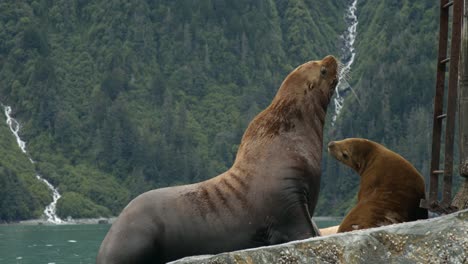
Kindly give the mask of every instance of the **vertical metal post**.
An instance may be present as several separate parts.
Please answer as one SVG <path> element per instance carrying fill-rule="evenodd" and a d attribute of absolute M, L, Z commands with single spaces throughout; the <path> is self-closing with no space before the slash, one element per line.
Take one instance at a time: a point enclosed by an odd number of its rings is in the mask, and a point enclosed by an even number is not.
<path fill-rule="evenodd" d="M 430 184 L 429 203 L 425 206 L 430 206 L 437 203 L 439 170 L 441 137 L 441 132 L 443 116 L 443 102 L 445 83 L 445 75 L 447 58 L 448 26 L 449 10 L 446 6 L 449 0 L 440 0 L 440 14 L 439 37 L 438 57 L 436 83 L 436 93 L 434 99 L 433 133 L 432 138 L 432 147 L 430 175 Z"/>
<path fill-rule="evenodd" d="M 459 63 L 461 40 L 461 32 L 463 0 L 455 0 L 453 4 L 452 29 L 452 33 L 450 53 L 450 66 L 448 90 L 447 117 L 445 139 L 445 156 L 444 179 L 442 207 L 446 207 L 450 206 L 451 202 L 452 177 L 453 171 L 454 137 L 456 112 L 458 101 L 457 96 L 459 67 Z"/>
<path fill-rule="evenodd" d="M 457 193 L 452 202 L 452 206 L 459 210 L 468 209 L 468 0 L 465 0 L 464 7 L 464 21 L 463 28 L 461 53 L 460 60 L 459 95 L 460 93 L 459 102 L 459 134 L 460 162 L 460 175 L 465 177 Z"/>
<path fill-rule="evenodd" d="M 464 7 L 464 18 L 463 27 L 462 42 L 461 55 L 460 72 L 459 89 L 460 93 L 459 106 L 459 136 L 460 140 L 459 144 L 460 154 L 460 175 L 467 178 L 464 180 L 468 180 L 468 0 L 465 0 Z"/>

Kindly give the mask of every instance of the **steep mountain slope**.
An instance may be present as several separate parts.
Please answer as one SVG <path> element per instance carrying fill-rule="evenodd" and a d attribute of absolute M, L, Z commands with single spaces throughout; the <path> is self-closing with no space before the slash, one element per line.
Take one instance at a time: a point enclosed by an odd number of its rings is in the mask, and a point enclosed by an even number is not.
<path fill-rule="evenodd" d="M 31 218 L 35 218 L 40 217 L 46 204 L 51 202 L 52 198 L 49 196 L 47 187 L 39 184 L 34 176 L 34 170 L 33 166 L 25 155 L 21 151 L 17 145 L 15 140 L 7 126 L 2 124 L 0 128 L 0 185 L 3 191 L 0 194 L 0 211 L 1 213 L 0 222 L 14 220 L 20 218 L 24 219 Z"/>
<path fill-rule="evenodd" d="M 229 167 L 232 162 L 243 131 L 252 117 L 268 104 L 287 73 L 301 62 L 340 52 L 338 36 L 344 29 L 343 15 L 345 4 L 340 1 L 297 0 L 289 1 L 227 1 L 223 0 L 183 1 L 60 1 L 3 1 L 0 5 L 0 101 L 13 107 L 16 116 L 22 123 L 22 134 L 41 174 L 56 186 L 63 195 L 58 204 L 58 215 L 78 217 L 117 214 L 131 197 L 152 188 L 197 181 L 212 177 Z M 13 157 L 18 164 L 6 167 L 19 182 L 27 181 L 14 175 L 34 175 L 21 167 L 20 153 L 9 148 L 4 155 Z M 38 215 L 30 212 L 42 208 L 43 203 L 31 206 L 27 215 L 17 214 L 7 219 L 22 219 Z M 24 188 L 30 190 L 40 182 Z M 11 174 L 1 172 L 1 178 Z M 6 215 L 1 210 L 0 219 Z M 7 139 L 8 133 L 1 133 Z"/>

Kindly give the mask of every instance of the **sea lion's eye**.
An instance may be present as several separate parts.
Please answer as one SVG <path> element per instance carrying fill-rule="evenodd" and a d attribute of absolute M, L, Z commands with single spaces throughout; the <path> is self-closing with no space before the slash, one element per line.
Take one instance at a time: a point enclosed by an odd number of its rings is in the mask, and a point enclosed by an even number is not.
<path fill-rule="evenodd" d="M 321 71 L 320 71 L 322 76 L 325 76 L 327 72 L 327 69 L 323 66 L 322 65 Z"/>
<path fill-rule="evenodd" d="M 343 158 L 347 160 L 349 157 L 346 153 L 344 153 L 342 154 Z"/>

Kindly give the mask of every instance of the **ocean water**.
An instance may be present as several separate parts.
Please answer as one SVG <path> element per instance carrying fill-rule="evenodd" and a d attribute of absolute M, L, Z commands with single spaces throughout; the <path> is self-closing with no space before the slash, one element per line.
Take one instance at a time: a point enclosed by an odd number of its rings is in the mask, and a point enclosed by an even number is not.
<path fill-rule="evenodd" d="M 96 255 L 101 242 L 111 225 L 0 225 L 0 264 L 54 264 L 94 264 Z"/>
<path fill-rule="evenodd" d="M 111 225 L 93 225 L 0 225 L 0 264 L 94 264 L 96 255 L 101 242 L 109 229 Z M 320 228 L 337 225 L 340 222 L 336 219 L 314 219 Z"/>

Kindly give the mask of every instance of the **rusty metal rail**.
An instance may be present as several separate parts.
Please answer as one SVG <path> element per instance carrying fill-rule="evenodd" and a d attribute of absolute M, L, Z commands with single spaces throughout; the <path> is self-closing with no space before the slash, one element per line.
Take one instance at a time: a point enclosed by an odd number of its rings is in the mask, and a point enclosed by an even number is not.
<path fill-rule="evenodd" d="M 451 207 L 451 198 L 453 167 L 453 154 L 455 121 L 457 102 L 458 69 L 461 41 L 461 32 L 463 9 L 463 0 L 456 0 L 452 1 L 444 0 L 440 0 L 439 47 L 437 65 L 436 90 L 434 101 L 434 107 L 432 149 L 430 173 L 430 177 L 429 196 L 427 200 L 421 200 L 421 207 L 429 209 L 431 211 L 439 213 L 447 213 L 455 211 L 456 208 Z M 444 165 L 444 169 L 440 171 L 440 158 L 442 135 L 442 122 L 446 118 L 445 136 Z M 447 63 L 450 63 L 449 68 L 449 73 L 447 101 L 447 113 L 443 114 L 443 109 L 445 86 L 445 79 Z M 448 33 L 449 29 L 450 7 L 452 7 L 452 28 L 450 44 L 450 57 L 447 51 L 449 42 Z M 442 200 L 440 203 L 438 198 L 439 190 L 439 175 L 443 175 L 443 183 Z"/>

